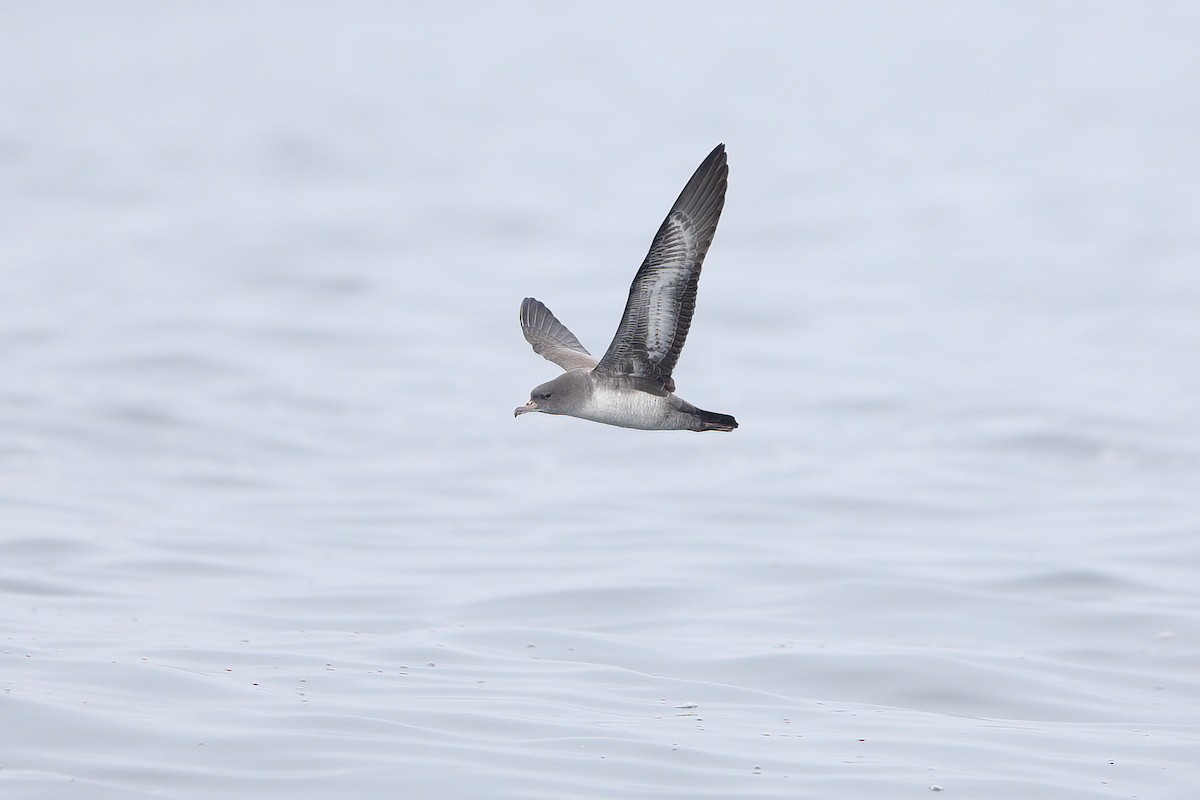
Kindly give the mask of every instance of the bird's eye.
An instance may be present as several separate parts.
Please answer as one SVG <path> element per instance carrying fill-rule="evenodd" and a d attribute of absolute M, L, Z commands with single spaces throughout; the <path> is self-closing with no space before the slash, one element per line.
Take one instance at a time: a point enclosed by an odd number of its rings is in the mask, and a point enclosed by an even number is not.
<path fill-rule="evenodd" d="M 547 393 L 544 393 L 543 397 L 547 399 L 551 397 L 553 393 L 549 392 L 545 392 Z"/>

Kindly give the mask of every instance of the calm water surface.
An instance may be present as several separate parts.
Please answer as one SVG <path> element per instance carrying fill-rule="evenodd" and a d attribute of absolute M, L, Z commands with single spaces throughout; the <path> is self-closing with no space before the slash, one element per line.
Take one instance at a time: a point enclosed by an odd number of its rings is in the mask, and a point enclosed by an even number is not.
<path fill-rule="evenodd" d="M 237 5 L 27 5 L 4 13 L 0 182 L 0 790 L 13 798 L 410 797 L 497 798 L 926 798 L 1193 798 L 1200 781 L 1200 259 L 1200 13 L 1193 4 L 960 4 L 554 6 Z M 739 417 L 732 436 L 638 432 L 510 411 L 556 369 L 529 352 L 515 321 L 522 296 L 542 298 L 594 353 L 607 347 L 630 280 L 658 223 L 696 164 L 720 140 L 731 152 L 730 198 L 706 268 L 695 325 L 675 378 L 689 401 Z"/>

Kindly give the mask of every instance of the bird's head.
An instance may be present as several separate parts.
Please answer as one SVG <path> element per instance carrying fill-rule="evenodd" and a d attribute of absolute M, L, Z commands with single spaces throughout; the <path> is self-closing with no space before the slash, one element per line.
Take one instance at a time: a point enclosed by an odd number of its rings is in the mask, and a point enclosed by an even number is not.
<path fill-rule="evenodd" d="M 572 370 L 534 388 L 530 393 L 529 403 L 515 409 L 514 417 L 525 413 L 536 412 L 559 415 L 570 415 L 578 406 L 588 388 L 586 370 Z"/>

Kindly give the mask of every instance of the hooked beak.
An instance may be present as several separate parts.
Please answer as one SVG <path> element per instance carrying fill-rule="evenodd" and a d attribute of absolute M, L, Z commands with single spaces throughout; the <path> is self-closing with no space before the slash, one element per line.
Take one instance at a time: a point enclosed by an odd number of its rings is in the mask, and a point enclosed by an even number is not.
<path fill-rule="evenodd" d="M 514 412 L 514 418 L 524 413 L 535 412 L 541 411 L 535 402 L 531 399 L 526 405 L 516 408 Z"/>

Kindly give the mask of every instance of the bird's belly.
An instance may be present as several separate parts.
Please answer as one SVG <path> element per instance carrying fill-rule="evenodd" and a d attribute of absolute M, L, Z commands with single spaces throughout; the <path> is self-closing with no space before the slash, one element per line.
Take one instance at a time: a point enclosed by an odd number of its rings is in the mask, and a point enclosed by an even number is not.
<path fill-rule="evenodd" d="M 670 398 L 639 391 L 596 391 L 578 416 L 593 421 L 628 428 L 655 430 L 688 429 L 694 425 L 693 417 L 676 409 Z"/>

